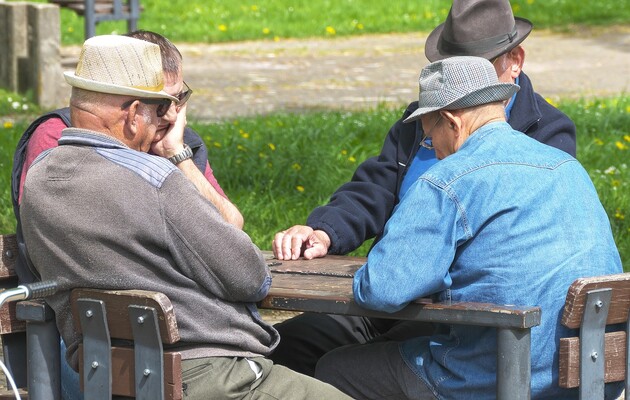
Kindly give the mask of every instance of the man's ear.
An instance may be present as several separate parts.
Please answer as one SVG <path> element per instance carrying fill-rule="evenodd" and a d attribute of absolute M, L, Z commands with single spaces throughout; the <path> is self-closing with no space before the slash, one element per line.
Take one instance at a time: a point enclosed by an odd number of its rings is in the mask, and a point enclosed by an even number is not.
<path fill-rule="evenodd" d="M 515 48 L 511 50 L 509 55 L 510 63 L 510 73 L 513 80 L 517 78 L 521 73 L 525 58 L 525 49 L 520 45 Z"/>
<path fill-rule="evenodd" d="M 126 139 L 132 140 L 137 134 L 139 128 L 138 124 L 139 118 L 142 118 L 142 116 L 138 107 L 140 103 L 137 99 L 131 103 L 131 104 L 127 109 L 127 113 L 124 119 L 124 134 Z"/>
<path fill-rule="evenodd" d="M 446 122 L 449 129 L 456 130 L 458 133 L 462 126 L 462 122 L 461 118 L 457 112 L 453 111 L 445 110 L 441 110 L 439 113 Z"/>

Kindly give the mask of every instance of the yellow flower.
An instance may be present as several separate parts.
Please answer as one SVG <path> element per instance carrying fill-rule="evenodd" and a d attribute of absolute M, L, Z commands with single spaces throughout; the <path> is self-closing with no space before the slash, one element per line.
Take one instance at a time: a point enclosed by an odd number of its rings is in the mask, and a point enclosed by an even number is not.
<path fill-rule="evenodd" d="M 297 163 L 295 163 L 292 165 L 292 169 L 294 169 L 295 171 L 299 171 L 303 168 Z"/>
<path fill-rule="evenodd" d="M 347 149 L 346 151 L 345 149 L 341 151 L 341 154 L 345 156 L 346 154 L 347 156 Z"/>
<path fill-rule="evenodd" d="M 611 185 L 614 187 L 619 187 L 621 185 L 621 181 L 614 179 L 611 181 Z"/>
<path fill-rule="evenodd" d="M 270 161 L 268 164 L 267 162 L 267 167 L 270 169 L 274 168 L 273 167 L 273 165 Z"/>
<path fill-rule="evenodd" d="M 246 150 L 245 147 L 239 144 L 238 146 L 237 144 L 237 149 L 241 151 L 245 151 Z"/>
<path fill-rule="evenodd" d="M 536 1 L 534 0 L 527 0 L 527 4 L 530 5 L 534 3 Z"/>
<path fill-rule="evenodd" d="M 241 136 L 245 139 L 248 139 L 250 135 L 248 135 L 250 134 L 244 131 L 245 130 L 240 129 L 239 132 Z"/>
<path fill-rule="evenodd" d="M 630 105 L 628 106 L 626 106 L 626 112 L 629 113 L 630 113 Z"/>
<path fill-rule="evenodd" d="M 516 4 L 511 8 L 513 8 L 513 12 L 514 14 L 518 14 L 521 8 L 520 5 Z"/>
<path fill-rule="evenodd" d="M 221 148 L 222 147 L 221 143 L 217 142 L 215 142 L 214 141 L 213 146 L 217 148 Z"/>
<path fill-rule="evenodd" d="M 297 185 L 296 188 L 297 191 L 300 192 L 304 192 L 305 188 L 302 186 L 301 185 Z"/>
<path fill-rule="evenodd" d="M 272 143 L 268 143 L 268 147 L 273 151 L 277 150 L 276 149 L 276 146 Z"/>
<path fill-rule="evenodd" d="M 71 26 L 69 26 L 67 30 L 70 34 L 71 33 L 74 31 L 74 28 Z"/>
<path fill-rule="evenodd" d="M 262 29 L 262 33 L 265 35 L 268 35 L 270 33 L 270 29 L 266 27 Z"/>
<path fill-rule="evenodd" d="M 615 218 L 620 220 L 624 220 L 625 219 L 625 215 L 620 211 L 622 210 L 617 209 L 615 213 Z"/>
<path fill-rule="evenodd" d="M 430 20 L 434 18 L 435 16 L 436 15 L 432 12 L 427 10 L 425 10 L 423 14 L 424 19 Z"/>
<path fill-rule="evenodd" d="M 358 23 L 356 26 L 356 29 L 361 30 L 365 29 L 364 28 L 364 25 L 362 23 Z"/>
<path fill-rule="evenodd" d="M 595 144 L 601 146 L 605 143 L 600 139 L 599 138 L 595 138 L 594 141 Z"/>
<path fill-rule="evenodd" d="M 259 9 L 257 5 L 252 5 L 251 7 L 251 11 L 258 11 L 258 9 Z"/>
<path fill-rule="evenodd" d="M 623 137 L 625 141 L 630 142 L 630 135 L 624 135 L 624 137 Z"/>
<path fill-rule="evenodd" d="M 331 26 L 327 26 L 326 29 L 326 33 L 330 35 L 334 35 L 336 34 L 336 30 Z"/>
<path fill-rule="evenodd" d="M 557 104 L 550 98 L 545 98 L 546 101 L 550 104 L 555 107 L 557 107 Z"/>
<path fill-rule="evenodd" d="M 350 156 L 348 159 L 348 161 L 350 161 L 352 163 L 356 162 L 356 158 L 354 156 Z"/>
<path fill-rule="evenodd" d="M 5 121 L 3 125 L 5 129 L 9 129 L 13 127 L 13 123 L 10 121 Z"/>
<path fill-rule="evenodd" d="M 628 145 L 620 141 L 616 141 L 615 143 L 616 147 L 620 150 L 626 150 L 628 149 Z"/>
<path fill-rule="evenodd" d="M 275 41 L 273 42 L 278 42 L 280 41 L 280 37 L 276 35 L 277 36 L 274 36 L 273 40 Z"/>
<path fill-rule="evenodd" d="M 218 28 L 221 32 L 225 32 L 229 29 L 228 28 L 225 24 L 220 24 L 218 27 Z"/>

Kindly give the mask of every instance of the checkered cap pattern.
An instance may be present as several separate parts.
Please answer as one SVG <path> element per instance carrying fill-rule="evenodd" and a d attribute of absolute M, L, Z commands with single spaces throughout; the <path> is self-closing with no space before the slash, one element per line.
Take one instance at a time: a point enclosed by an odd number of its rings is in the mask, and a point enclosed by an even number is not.
<path fill-rule="evenodd" d="M 452 110 L 466 108 L 508 99 L 519 89 L 518 85 L 499 82 L 495 69 L 488 60 L 479 57 L 461 56 L 437 61 L 426 66 L 421 72 L 419 80 L 419 108 L 403 122 L 410 122 L 418 119 L 423 115 L 433 111 L 445 109 Z"/>

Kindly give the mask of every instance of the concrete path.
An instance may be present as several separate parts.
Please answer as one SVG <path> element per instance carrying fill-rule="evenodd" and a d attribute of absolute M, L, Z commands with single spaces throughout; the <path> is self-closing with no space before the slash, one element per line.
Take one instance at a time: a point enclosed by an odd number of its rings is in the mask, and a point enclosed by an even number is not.
<path fill-rule="evenodd" d="M 177 44 L 184 57 L 184 73 L 186 81 L 195 90 L 189 105 L 189 116 L 196 119 L 210 121 L 282 111 L 297 111 L 319 109 L 362 109 L 384 103 L 400 105 L 418 98 L 417 80 L 421 68 L 428 63 L 424 55 L 425 34 L 391 34 L 329 39 L 262 41 L 215 44 Z M 526 54 L 524 70 L 532 79 L 536 90 L 544 96 L 553 99 L 572 97 L 605 96 L 630 92 L 630 26 L 584 31 L 570 36 L 549 33 L 544 31 L 534 31 L 524 43 Z M 73 69 L 79 54 L 79 47 L 69 47 L 62 50 L 65 60 L 64 67 Z M 60 107 L 68 103 L 69 87 L 62 81 L 59 90 Z"/>

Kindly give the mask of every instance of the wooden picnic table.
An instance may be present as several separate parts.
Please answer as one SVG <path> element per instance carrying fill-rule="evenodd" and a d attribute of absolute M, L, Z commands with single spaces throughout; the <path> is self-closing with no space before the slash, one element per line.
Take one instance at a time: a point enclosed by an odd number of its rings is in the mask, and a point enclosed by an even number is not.
<path fill-rule="evenodd" d="M 482 303 L 460 302 L 434 302 L 428 298 L 419 299 L 396 313 L 386 313 L 365 309 L 355 303 L 352 290 L 353 274 L 367 261 L 364 257 L 332 256 L 311 260 L 280 261 L 275 259 L 269 251 L 264 254 L 272 271 L 273 281 L 269 295 L 258 304 L 260 308 L 277 310 L 311 312 L 409 320 L 453 324 L 462 324 L 495 327 L 497 331 L 497 399 L 529 399 L 531 390 L 531 328 L 540 324 L 541 311 L 539 307 L 528 307 Z"/>

